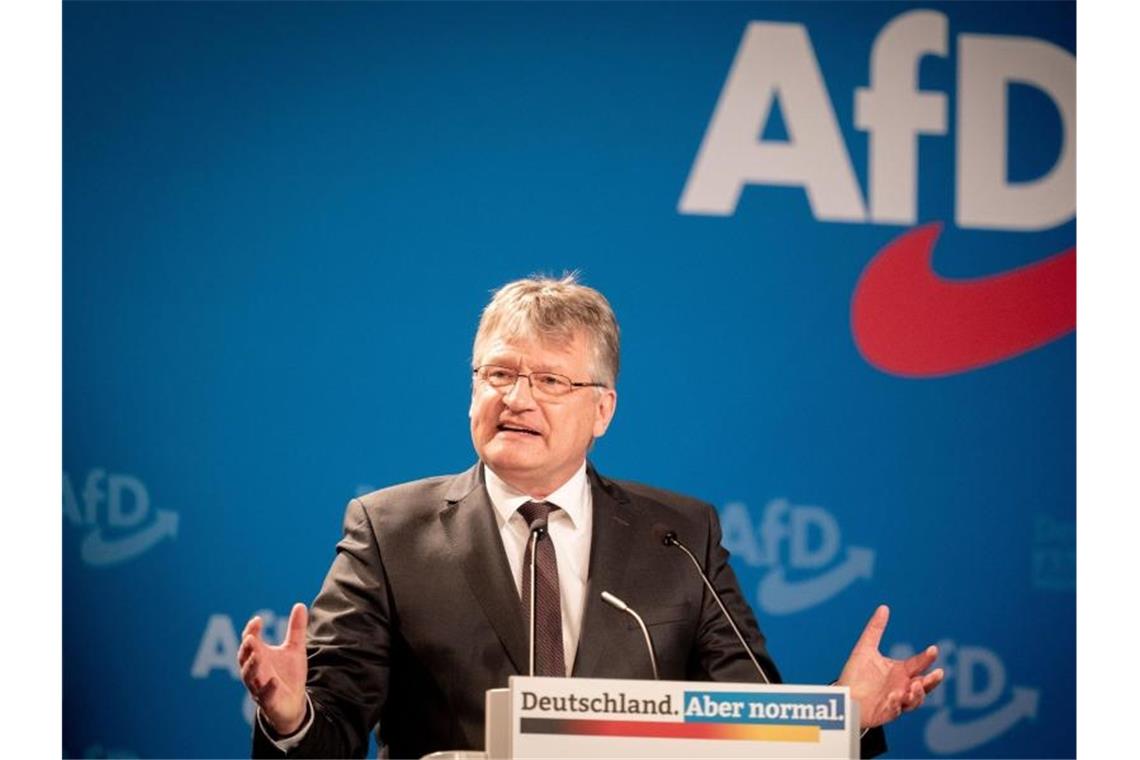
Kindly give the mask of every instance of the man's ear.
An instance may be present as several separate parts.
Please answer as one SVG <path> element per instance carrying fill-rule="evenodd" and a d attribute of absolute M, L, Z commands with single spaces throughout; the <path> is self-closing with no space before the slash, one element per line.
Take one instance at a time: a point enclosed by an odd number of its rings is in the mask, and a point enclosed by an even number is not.
<path fill-rule="evenodd" d="M 471 397 L 469 405 L 468 414 L 469 421 L 474 419 L 474 418 L 477 399 L 478 387 L 473 384 L 471 391 Z"/>
<path fill-rule="evenodd" d="M 596 414 L 593 431 L 594 439 L 604 435 L 616 411 L 617 401 L 617 394 L 615 389 L 601 389 L 597 396 L 595 410 Z"/>

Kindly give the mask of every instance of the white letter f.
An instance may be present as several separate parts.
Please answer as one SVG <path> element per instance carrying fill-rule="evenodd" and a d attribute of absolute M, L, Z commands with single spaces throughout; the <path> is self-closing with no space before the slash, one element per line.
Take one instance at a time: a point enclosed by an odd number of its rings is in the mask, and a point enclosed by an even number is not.
<path fill-rule="evenodd" d="M 947 22 L 944 14 L 926 10 L 903 13 L 885 26 L 876 37 L 871 54 L 871 87 L 856 89 L 855 123 L 860 130 L 869 132 L 869 194 L 871 219 L 876 222 L 910 224 L 917 223 L 917 153 L 916 134 L 946 134 L 946 99 L 944 94 L 918 92 L 918 63 L 926 53 L 945 57 L 947 53 Z"/>

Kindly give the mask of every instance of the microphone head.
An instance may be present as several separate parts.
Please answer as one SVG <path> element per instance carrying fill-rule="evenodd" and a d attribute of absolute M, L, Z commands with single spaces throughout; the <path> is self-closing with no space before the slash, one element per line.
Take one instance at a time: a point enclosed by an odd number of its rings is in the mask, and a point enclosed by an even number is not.
<path fill-rule="evenodd" d="M 622 611 L 627 611 L 628 607 L 622 600 L 607 591 L 601 591 L 601 598 L 608 604 Z"/>
<path fill-rule="evenodd" d="M 540 539 L 548 532 L 548 522 L 547 518 L 537 518 L 529 525 L 531 533 L 536 533 Z"/>
<path fill-rule="evenodd" d="M 677 542 L 677 533 L 663 523 L 655 523 L 652 529 L 654 539 L 666 546 L 674 546 Z"/>

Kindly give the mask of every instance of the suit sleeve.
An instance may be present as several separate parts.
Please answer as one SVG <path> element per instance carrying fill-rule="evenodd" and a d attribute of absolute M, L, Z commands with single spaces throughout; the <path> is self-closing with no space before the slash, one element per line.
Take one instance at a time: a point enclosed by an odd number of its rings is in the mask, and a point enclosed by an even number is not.
<path fill-rule="evenodd" d="M 741 591 L 736 576 L 729 563 L 729 554 L 721 544 L 722 532 L 715 508 L 708 506 L 708 538 L 705 557 L 705 571 L 728 611 L 736 622 L 763 671 L 771 683 L 782 683 L 782 678 L 766 647 L 766 640 L 751 609 Z M 693 676 L 710 680 L 754 683 L 759 679 L 755 667 L 741 648 L 739 642 L 711 596 L 706 592 L 703 602 L 692 666 Z M 861 738 L 860 755 L 865 758 L 874 757 L 886 751 L 885 731 L 880 727 L 869 731 Z"/>
<path fill-rule="evenodd" d="M 335 557 L 321 590 L 312 605 L 308 633 L 308 690 L 315 712 L 313 723 L 300 743 L 286 754 L 279 751 L 255 722 L 252 757 L 365 757 L 370 729 L 377 723 L 388 692 L 392 607 L 375 533 L 362 502 L 353 499 L 346 510 L 343 539 L 337 544 Z"/>

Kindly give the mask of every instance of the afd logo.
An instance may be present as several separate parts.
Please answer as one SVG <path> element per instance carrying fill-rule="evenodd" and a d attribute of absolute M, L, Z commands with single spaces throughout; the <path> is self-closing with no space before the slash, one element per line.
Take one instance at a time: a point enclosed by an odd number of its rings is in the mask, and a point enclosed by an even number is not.
<path fill-rule="evenodd" d="M 757 600 L 766 613 L 778 615 L 796 613 L 823 603 L 858 581 L 870 579 L 873 575 L 875 552 L 869 548 L 854 546 L 843 548 L 838 522 L 829 512 L 818 506 L 790 505 L 785 499 L 775 499 L 767 504 L 758 525 L 754 523 L 747 506 L 740 502 L 729 503 L 721 511 L 723 546 L 750 566 L 769 568 L 757 586 Z"/>
<path fill-rule="evenodd" d="M 944 685 L 927 696 L 921 710 L 934 710 L 924 728 L 924 741 L 929 751 L 944 755 L 955 755 L 975 749 L 1012 730 L 1018 723 L 1036 718 L 1040 697 L 1039 689 L 1016 686 L 1007 692 L 1007 676 L 1004 664 L 994 651 L 980 646 L 959 645 L 950 639 L 938 642 L 939 658 L 932 667 L 942 667 L 946 673 Z M 891 647 L 889 657 L 905 659 L 916 652 L 911 644 L 901 643 Z"/>
<path fill-rule="evenodd" d="M 949 39 L 947 15 L 933 10 L 912 10 L 895 17 L 880 30 L 871 47 L 867 85 L 853 92 L 853 127 L 867 133 L 868 190 L 864 198 L 805 25 L 757 21 L 748 24 L 678 203 L 680 214 L 733 215 L 746 185 L 802 187 L 815 220 L 914 226 L 918 220 L 918 138 L 948 134 L 947 94 L 918 89 L 919 65 L 925 57 L 948 58 Z M 1040 38 L 962 33 L 957 39 L 955 222 L 959 228 L 1032 232 L 1065 224 L 1075 217 L 1076 135 L 1075 56 Z M 1075 330 L 1075 247 L 1021 268 L 968 280 L 947 280 L 933 271 L 932 253 L 941 225 L 932 223 L 909 232 L 879 252 L 865 268 L 852 298 L 851 327 L 854 341 L 867 362 L 886 372 L 909 377 L 936 377 L 975 369 L 1037 348 Z M 1032 87 L 1052 101 L 1061 117 L 1062 141 L 1050 171 L 1034 179 L 1010 181 L 1007 172 L 1009 150 L 1008 93 L 1012 84 Z M 777 100 L 788 137 L 782 141 L 761 138 Z"/>
<path fill-rule="evenodd" d="M 102 566 L 118 564 L 137 557 L 165 538 L 173 538 L 177 535 L 178 515 L 175 511 L 164 509 L 151 510 L 149 493 L 144 483 L 132 474 L 108 473 L 99 467 L 87 471 L 85 478 L 75 483 L 82 483 L 81 489 L 77 491 L 70 475 L 63 471 L 63 516 L 74 527 L 88 529 L 80 547 L 81 558 L 87 565 Z"/>
<path fill-rule="evenodd" d="M 252 726 L 255 716 L 256 708 L 247 690 L 240 683 L 240 673 L 237 663 L 237 654 L 240 642 L 232 617 L 223 613 L 212 614 L 208 619 L 190 670 L 191 677 L 195 679 L 207 679 L 217 671 L 222 671 L 238 683 L 242 694 L 241 713 L 246 723 Z M 253 614 L 260 616 L 264 622 L 263 637 L 268 643 L 277 644 L 283 641 L 288 627 L 288 614 L 279 615 L 270 610 L 262 610 Z M 242 627 L 248 617 L 241 620 Z"/>

